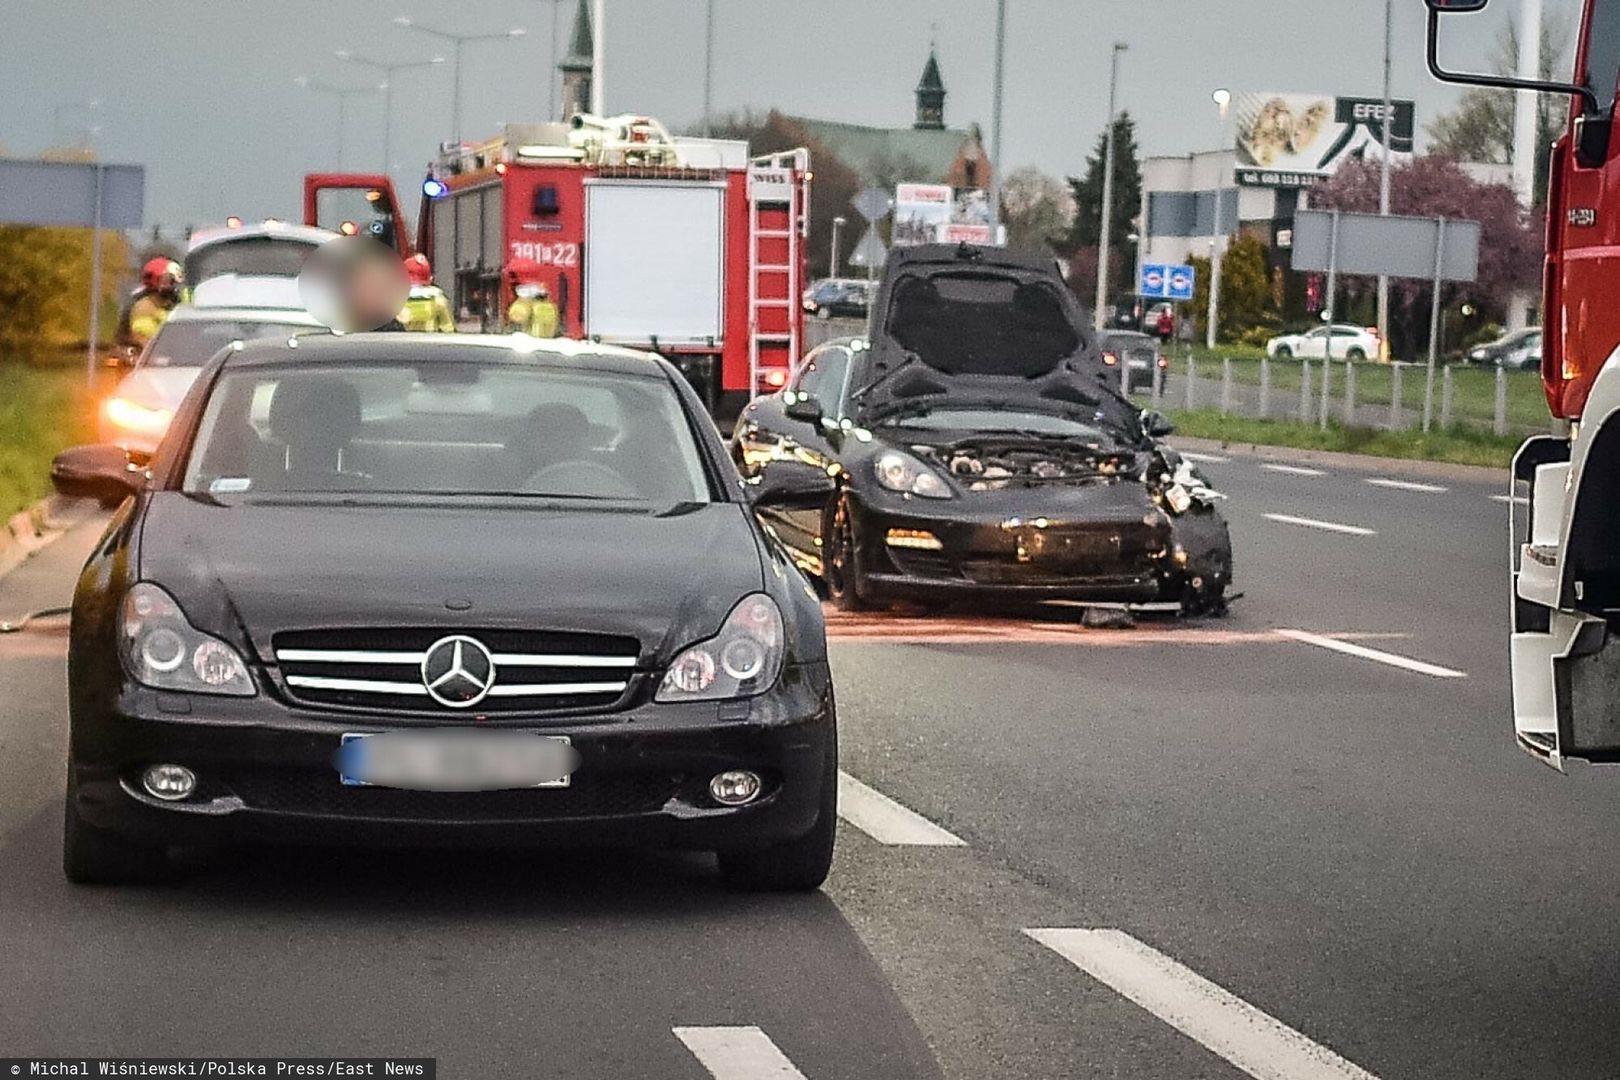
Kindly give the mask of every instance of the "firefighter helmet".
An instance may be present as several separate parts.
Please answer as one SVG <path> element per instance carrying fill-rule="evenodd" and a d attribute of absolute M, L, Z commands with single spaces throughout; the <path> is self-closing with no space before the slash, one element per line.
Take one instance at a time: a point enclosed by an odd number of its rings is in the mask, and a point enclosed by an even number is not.
<path fill-rule="evenodd" d="M 147 261 L 143 266 L 141 273 L 141 285 L 148 289 L 158 289 L 165 277 L 171 277 L 177 285 L 183 280 L 183 271 L 179 263 L 165 257 L 156 257 Z"/>
<path fill-rule="evenodd" d="M 507 264 L 506 270 L 509 281 L 515 287 L 520 284 L 539 282 L 542 276 L 542 268 L 539 263 L 531 259 L 519 257 L 510 260 Z"/>
<path fill-rule="evenodd" d="M 405 262 L 405 271 L 412 286 L 425 286 L 433 283 L 433 274 L 430 262 L 423 253 L 415 253 Z"/>

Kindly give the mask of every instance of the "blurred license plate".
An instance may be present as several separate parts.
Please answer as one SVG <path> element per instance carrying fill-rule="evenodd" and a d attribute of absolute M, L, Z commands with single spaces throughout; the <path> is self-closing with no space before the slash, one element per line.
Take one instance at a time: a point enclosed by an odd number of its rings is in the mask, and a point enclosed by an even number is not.
<path fill-rule="evenodd" d="M 476 791 L 569 787 L 579 758 L 567 736 L 545 736 L 522 732 L 476 732 L 456 730 L 371 733 L 345 733 L 335 760 L 342 784 L 349 786 L 372 786 L 434 791 Z"/>

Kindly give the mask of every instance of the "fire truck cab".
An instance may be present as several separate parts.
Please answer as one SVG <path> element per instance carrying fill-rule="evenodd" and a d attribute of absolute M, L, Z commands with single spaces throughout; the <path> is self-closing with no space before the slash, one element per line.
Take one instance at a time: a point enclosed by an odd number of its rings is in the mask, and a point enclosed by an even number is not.
<path fill-rule="evenodd" d="M 1441 17 L 1485 8 L 1487 0 L 1429 0 L 1428 62 L 1433 75 L 1448 82 L 1560 94 L 1570 102 L 1568 120 L 1551 154 L 1543 292 L 1543 384 L 1552 415 L 1564 423 L 1565 435 L 1532 437 L 1518 452 L 1513 463 L 1514 495 L 1526 505 L 1510 504 L 1511 670 L 1516 739 L 1524 750 L 1561 771 L 1567 758 L 1620 763 L 1620 542 L 1620 354 L 1620 143 L 1614 121 L 1620 74 L 1620 0 L 1583 0 L 1572 83 L 1553 83 L 1446 71 L 1437 60 Z"/>
<path fill-rule="evenodd" d="M 544 285 L 560 310 L 560 335 L 658 351 L 681 368 L 716 415 L 733 414 L 755 395 L 780 389 L 801 350 L 810 174 L 807 150 L 751 158 L 746 142 L 673 137 L 653 118 L 631 115 L 606 118 L 578 114 L 569 123 L 511 124 L 488 142 L 444 146 L 425 181 L 417 241 L 465 329 L 499 330 L 513 298 L 513 271 Z"/>

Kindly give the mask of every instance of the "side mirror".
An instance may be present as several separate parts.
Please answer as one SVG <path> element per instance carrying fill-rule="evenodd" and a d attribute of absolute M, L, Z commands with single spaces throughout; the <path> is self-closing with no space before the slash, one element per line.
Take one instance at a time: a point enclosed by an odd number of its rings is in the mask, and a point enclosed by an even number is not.
<path fill-rule="evenodd" d="M 824 506 L 836 491 L 836 484 L 824 469 L 797 461 L 779 460 L 767 463 L 754 478 L 746 482 L 752 503 L 757 508 L 812 509 Z"/>
<path fill-rule="evenodd" d="M 784 409 L 784 413 L 788 418 L 815 426 L 819 424 L 823 417 L 823 412 L 819 400 L 799 393 L 792 401 L 787 403 Z"/>
<path fill-rule="evenodd" d="M 1140 415 L 1140 424 L 1144 433 L 1151 438 L 1162 438 L 1173 434 L 1175 429 L 1172 420 L 1162 413 L 1154 410 L 1144 410 Z"/>
<path fill-rule="evenodd" d="M 124 448 L 110 444 L 94 444 L 70 448 L 57 455 L 52 464 L 51 478 L 54 489 L 64 496 L 95 499 L 106 505 L 115 505 L 126 497 L 139 491 L 145 485 L 145 468 L 131 460 L 131 456 Z"/>

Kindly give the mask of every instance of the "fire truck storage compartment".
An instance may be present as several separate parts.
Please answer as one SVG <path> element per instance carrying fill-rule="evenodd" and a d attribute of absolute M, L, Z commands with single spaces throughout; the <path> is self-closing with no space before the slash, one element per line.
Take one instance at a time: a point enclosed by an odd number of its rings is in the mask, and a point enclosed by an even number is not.
<path fill-rule="evenodd" d="M 504 263 L 504 247 L 501 185 L 497 182 L 455 191 L 432 204 L 435 281 L 447 293 L 455 311 L 469 310 L 473 316 L 480 316 L 490 329 L 500 320 L 498 272 Z M 493 303 L 495 310 L 482 310 Z"/>
<path fill-rule="evenodd" d="M 617 343 L 675 345 L 721 344 L 724 336 L 725 245 L 724 212 L 727 189 L 725 183 L 605 180 L 586 181 L 585 327 L 590 336 Z"/>

